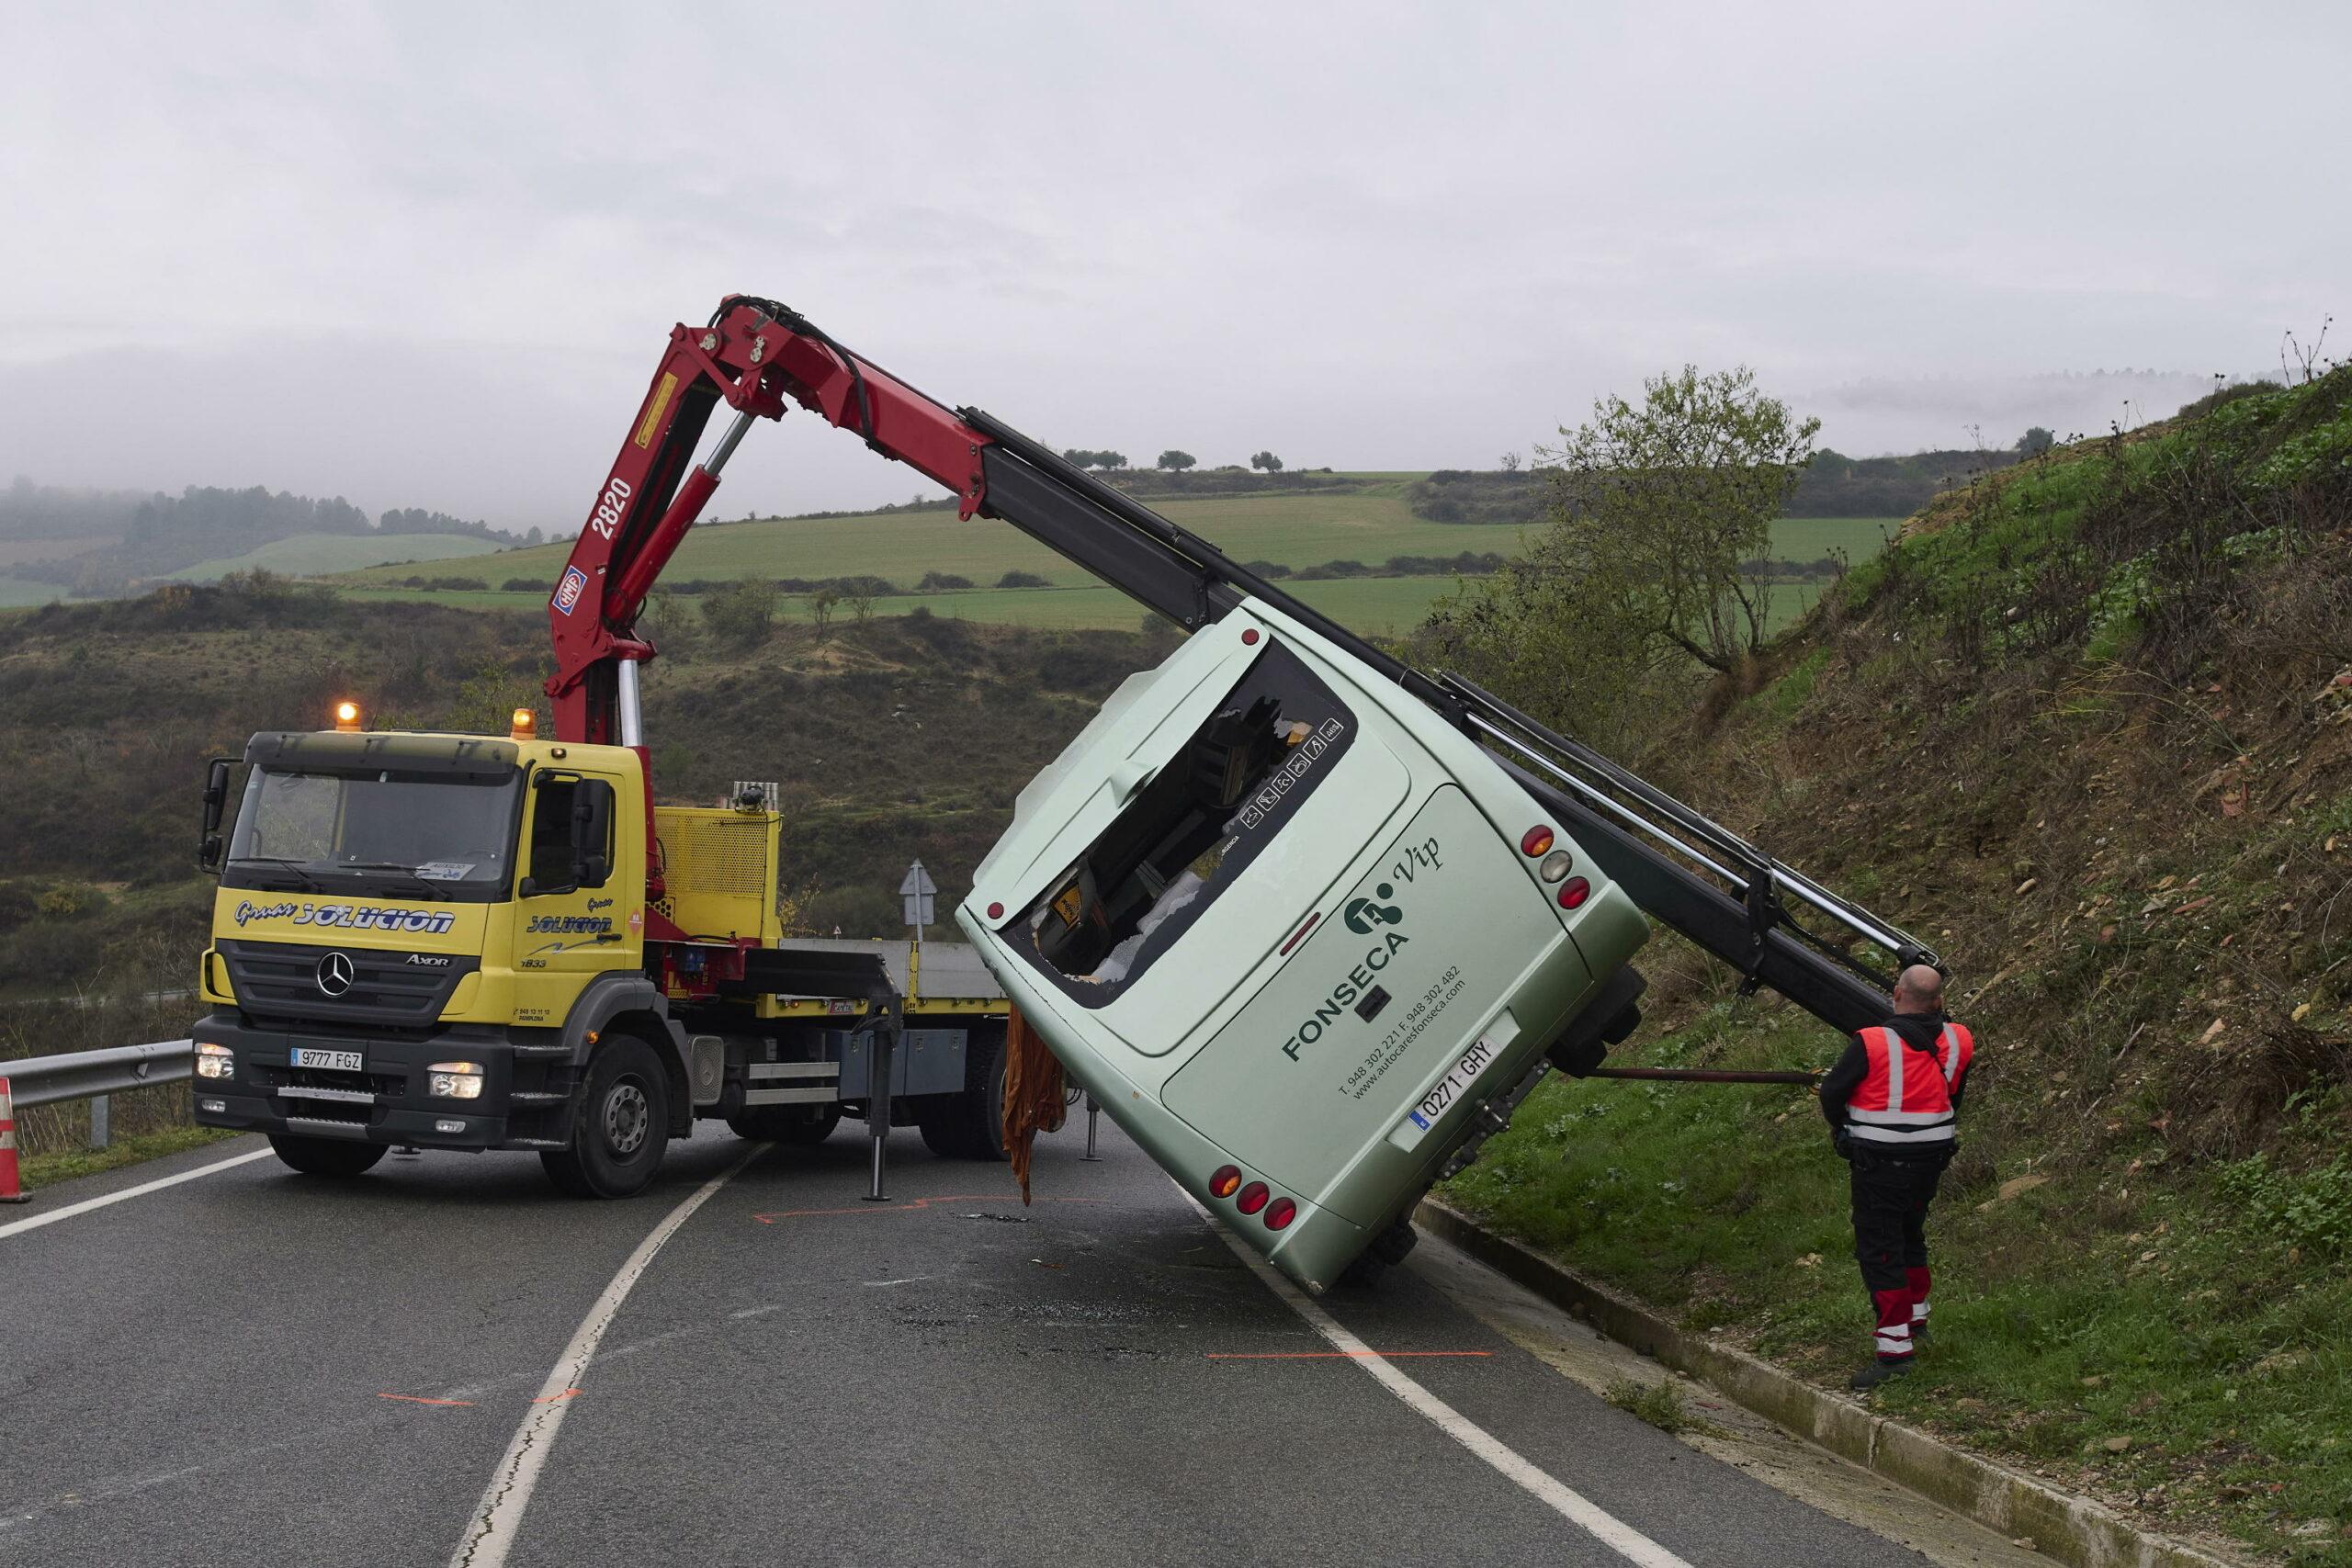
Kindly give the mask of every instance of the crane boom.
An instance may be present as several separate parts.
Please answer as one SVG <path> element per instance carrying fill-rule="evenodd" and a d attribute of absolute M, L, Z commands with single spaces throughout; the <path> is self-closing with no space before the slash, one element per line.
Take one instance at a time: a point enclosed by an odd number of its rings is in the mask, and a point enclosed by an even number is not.
<path fill-rule="evenodd" d="M 952 410 L 840 344 L 797 312 L 773 300 L 729 295 L 702 329 L 678 325 L 548 604 L 558 669 L 548 682 L 558 739 L 643 747 L 634 667 L 656 653 L 635 625 L 653 583 L 715 491 L 722 469 L 754 419 L 777 419 L 795 402 L 956 494 L 959 515 L 1005 521 L 1190 631 L 1214 622 L 1246 599 L 1257 599 L 1304 623 L 1485 744 L 1651 916 L 1739 969 L 1750 987 L 1770 987 L 1842 1031 L 1878 1021 L 1890 976 L 1848 952 L 1857 941 L 1883 949 L 1897 964 L 1940 962 L 1917 940 L 1786 866 L 1701 813 L 1464 680 L 1424 673 L 1301 604 L 1201 538 L 976 408 Z M 722 402 L 736 414 L 731 425 L 700 466 L 688 467 L 711 415 Z M 1792 903 L 1839 930 L 1821 936 L 1792 915 Z"/>

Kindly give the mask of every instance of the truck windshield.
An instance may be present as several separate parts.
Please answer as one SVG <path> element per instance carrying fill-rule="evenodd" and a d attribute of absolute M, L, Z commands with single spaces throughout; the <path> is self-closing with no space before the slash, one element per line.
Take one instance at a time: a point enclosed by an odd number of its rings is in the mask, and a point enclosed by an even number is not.
<path fill-rule="evenodd" d="M 230 886 L 479 901 L 497 897 L 511 873 L 521 773 L 489 781 L 389 771 L 355 774 L 256 768 L 248 782 L 230 846 L 223 881 Z"/>

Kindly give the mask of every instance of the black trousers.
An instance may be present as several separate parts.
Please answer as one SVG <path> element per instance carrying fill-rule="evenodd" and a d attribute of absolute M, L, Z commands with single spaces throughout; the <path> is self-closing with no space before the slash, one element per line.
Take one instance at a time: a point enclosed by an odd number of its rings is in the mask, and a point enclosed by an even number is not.
<path fill-rule="evenodd" d="M 1925 1229 L 1928 1212 L 1953 1151 L 1950 1149 L 1884 1155 L 1858 1141 L 1851 1158 L 1850 1190 L 1856 1255 L 1866 1287 L 1872 1292 L 1905 1289 L 1907 1268 L 1925 1268 L 1928 1262 Z"/>

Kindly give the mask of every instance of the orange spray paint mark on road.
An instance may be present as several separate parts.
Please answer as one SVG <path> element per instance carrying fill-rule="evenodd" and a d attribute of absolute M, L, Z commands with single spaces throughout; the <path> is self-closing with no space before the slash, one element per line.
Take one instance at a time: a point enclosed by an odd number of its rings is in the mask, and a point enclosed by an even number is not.
<path fill-rule="evenodd" d="M 578 1396 L 582 1391 L 577 1388 L 568 1388 L 558 1394 L 535 1398 L 529 1402 L 535 1404 L 540 1404 L 559 1403 Z"/>

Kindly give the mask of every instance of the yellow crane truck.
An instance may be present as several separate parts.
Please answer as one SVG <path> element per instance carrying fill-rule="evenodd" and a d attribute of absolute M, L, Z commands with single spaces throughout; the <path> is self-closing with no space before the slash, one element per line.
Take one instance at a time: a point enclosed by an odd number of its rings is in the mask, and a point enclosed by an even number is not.
<path fill-rule="evenodd" d="M 537 1150 L 558 1186 L 582 1195 L 627 1196 L 650 1181 L 670 1140 L 716 1118 L 742 1136 L 808 1145 L 871 1108 L 879 1024 L 891 1028 L 889 1108 L 943 1154 L 1000 1159 L 1006 1001 L 971 949 L 961 944 L 787 939 L 778 917 L 779 817 L 770 789 L 742 788 L 733 807 L 652 807 L 641 748 L 544 739 L 522 708 L 508 737 L 368 731 L 348 702 L 331 730 L 254 735 L 232 829 L 221 834 L 237 760 L 216 759 L 207 780 L 201 859 L 220 872 L 211 941 L 200 962 L 204 1017 L 195 1025 L 195 1115 L 205 1125 L 264 1132 L 287 1165 L 310 1173 L 356 1175 L 394 1147 Z"/>

